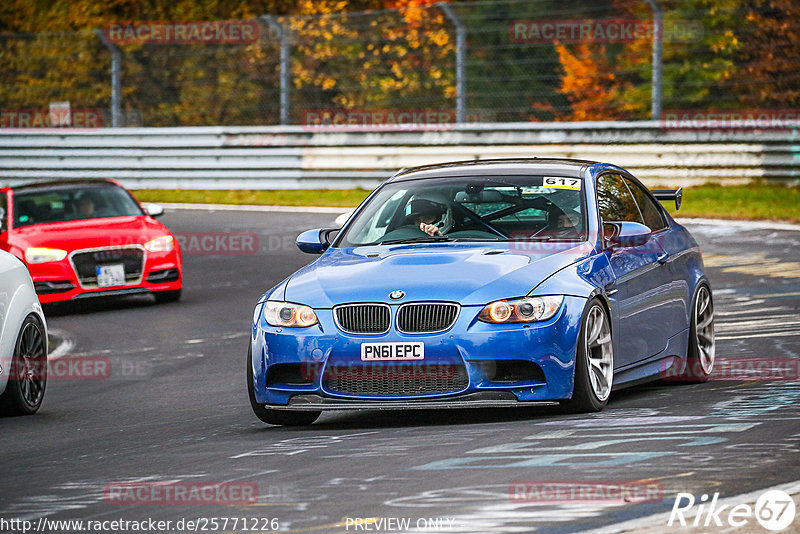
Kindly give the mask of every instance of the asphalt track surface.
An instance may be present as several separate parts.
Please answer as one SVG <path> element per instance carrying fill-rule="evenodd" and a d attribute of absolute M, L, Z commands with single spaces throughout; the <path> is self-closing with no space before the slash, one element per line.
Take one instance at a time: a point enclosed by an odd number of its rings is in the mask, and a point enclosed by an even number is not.
<path fill-rule="evenodd" d="M 408 530 L 435 532 L 573 532 L 591 530 L 670 510 L 678 492 L 729 497 L 800 480 L 800 381 L 796 380 L 800 348 L 800 232 L 745 226 L 690 224 L 701 245 L 716 300 L 717 360 L 714 380 L 702 385 L 652 383 L 615 393 L 605 411 L 591 415 L 561 415 L 545 409 L 327 413 L 310 427 L 296 429 L 265 426 L 255 418 L 247 402 L 244 375 L 249 323 L 256 297 L 313 258 L 298 252 L 292 241 L 301 230 L 330 224 L 335 214 L 192 210 L 169 210 L 162 220 L 175 232 L 254 232 L 259 243 L 257 254 L 186 254 L 184 298 L 180 303 L 156 305 L 147 297 L 48 310 L 49 326 L 64 341 L 56 356 L 110 362 L 113 372 L 103 380 L 50 380 L 42 409 L 35 417 L 0 419 L 0 519 L 171 520 L 222 517 L 277 519 L 282 532 L 358 532 L 352 521 L 367 518 L 370 531 L 388 531 L 386 519 L 409 520 Z M 109 483 L 143 482 L 256 483 L 258 500 L 250 505 L 128 504 L 109 502 Z M 515 481 L 648 482 L 659 484 L 664 493 L 654 502 L 608 502 L 598 498 L 558 501 L 536 494 L 514 495 Z M 206 531 L 267 532 L 276 525 L 248 529 L 206 525 Z M 779 379 L 763 380 L 752 370 L 766 368 Z"/>

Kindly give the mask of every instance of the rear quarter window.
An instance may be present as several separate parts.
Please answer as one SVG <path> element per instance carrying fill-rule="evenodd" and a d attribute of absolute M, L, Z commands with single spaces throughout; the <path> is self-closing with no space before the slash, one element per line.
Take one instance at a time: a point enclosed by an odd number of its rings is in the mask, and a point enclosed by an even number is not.
<path fill-rule="evenodd" d="M 668 226 L 660 208 L 641 185 L 626 177 L 626 182 L 638 205 L 644 220 L 644 224 L 648 226 L 653 232 L 657 232 L 666 229 Z"/>

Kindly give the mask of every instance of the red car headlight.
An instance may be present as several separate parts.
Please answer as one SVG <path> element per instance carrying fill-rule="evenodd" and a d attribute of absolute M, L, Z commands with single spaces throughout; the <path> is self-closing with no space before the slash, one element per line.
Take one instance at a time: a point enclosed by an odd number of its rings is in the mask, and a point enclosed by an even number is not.
<path fill-rule="evenodd" d="M 29 264 L 36 264 L 48 262 L 54 262 L 63 260 L 67 255 L 67 251 L 59 249 L 31 247 L 26 249 L 24 253 L 25 261 Z"/>
<path fill-rule="evenodd" d="M 170 235 L 165 235 L 149 241 L 144 245 L 145 249 L 150 252 L 171 252 L 174 248 L 174 238 Z"/>

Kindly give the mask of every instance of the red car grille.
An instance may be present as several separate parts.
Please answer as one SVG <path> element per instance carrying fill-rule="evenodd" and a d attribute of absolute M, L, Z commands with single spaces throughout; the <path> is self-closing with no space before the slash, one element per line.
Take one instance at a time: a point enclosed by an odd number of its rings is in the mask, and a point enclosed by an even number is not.
<path fill-rule="evenodd" d="M 127 247 L 123 248 L 115 248 L 81 251 L 72 254 L 71 261 L 82 287 L 97 287 L 97 266 L 102 265 L 122 264 L 124 267 L 126 284 L 135 284 L 141 281 L 144 264 L 144 251 L 137 247 Z"/>

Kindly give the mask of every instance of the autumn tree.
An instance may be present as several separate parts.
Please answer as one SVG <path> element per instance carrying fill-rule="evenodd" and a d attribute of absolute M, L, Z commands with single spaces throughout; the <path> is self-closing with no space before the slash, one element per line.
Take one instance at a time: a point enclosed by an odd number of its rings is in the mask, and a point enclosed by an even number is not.
<path fill-rule="evenodd" d="M 310 108 L 363 109 L 416 109 L 452 107 L 448 102 L 455 96 L 454 74 L 441 68 L 453 50 L 453 39 L 442 14 L 438 9 L 427 7 L 425 2 L 393 1 L 386 4 L 387 9 L 351 14 L 343 12 L 342 6 L 334 2 L 307 2 L 300 3 L 302 16 L 287 17 L 292 37 L 292 77 L 295 89 L 302 95 L 300 101 Z"/>

